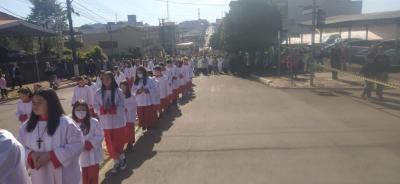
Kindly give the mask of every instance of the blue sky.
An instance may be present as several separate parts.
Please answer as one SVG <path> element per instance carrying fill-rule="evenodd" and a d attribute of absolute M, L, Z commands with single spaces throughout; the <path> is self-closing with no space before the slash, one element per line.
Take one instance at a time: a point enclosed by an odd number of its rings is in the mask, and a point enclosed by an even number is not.
<path fill-rule="evenodd" d="M 152 25 L 157 25 L 160 18 L 166 18 L 167 16 L 166 0 L 74 0 L 73 4 L 76 9 L 76 11 L 81 13 L 81 16 L 74 16 L 74 25 L 77 26 L 88 23 L 104 22 L 117 20 L 122 21 L 126 21 L 127 19 L 126 15 L 131 14 L 136 14 L 138 21 L 143 21 Z M 198 10 L 200 7 L 200 16 L 210 21 L 214 22 L 216 18 L 221 18 L 224 12 L 229 11 L 229 5 L 230 0 L 204 0 L 200 1 L 196 0 L 170 0 L 170 19 L 173 21 L 180 22 L 186 20 L 190 20 L 197 19 L 198 15 Z M 400 0 L 364 0 L 363 12 L 374 12 L 396 10 L 400 10 Z M 0 10 L 5 12 L 10 11 L 18 15 L 25 17 L 30 13 L 30 5 L 29 0 L 0 0 Z M 63 3 L 65 7 L 65 0 L 56 0 Z"/>

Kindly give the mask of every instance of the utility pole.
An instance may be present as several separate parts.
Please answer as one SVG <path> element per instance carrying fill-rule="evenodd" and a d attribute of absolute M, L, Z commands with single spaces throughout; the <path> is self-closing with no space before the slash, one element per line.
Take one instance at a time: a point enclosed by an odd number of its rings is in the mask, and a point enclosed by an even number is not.
<path fill-rule="evenodd" d="M 309 66 L 310 68 L 310 86 L 314 86 L 314 71 L 315 65 L 314 67 L 315 59 L 316 48 L 315 43 L 315 39 L 316 21 L 316 0 L 313 0 L 313 5 L 312 10 L 313 8 L 312 19 L 312 53 L 312 57 L 310 62 L 311 62 Z"/>
<path fill-rule="evenodd" d="M 198 20 L 202 19 L 201 18 L 201 17 L 200 14 L 201 16 L 200 12 L 200 8 L 198 8 Z"/>
<path fill-rule="evenodd" d="M 66 0 L 67 10 L 67 16 L 69 23 L 69 31 L 70 39 L 72 54 L 72 61 L 74 68 L 74 75 L 77 76 L 79 75 L 78 61 L 77 54 L 76 44 L 74 31 L 73 27 L 72 14 L 72 10 L 71 5 L 72 1 L 70 0 Z"/>
<path fill-rule="evenodd" d="M 167 22 L 171 21 L 170 20 L 170 15 L 169 4 L 169 0 L 167 0 Z"/>

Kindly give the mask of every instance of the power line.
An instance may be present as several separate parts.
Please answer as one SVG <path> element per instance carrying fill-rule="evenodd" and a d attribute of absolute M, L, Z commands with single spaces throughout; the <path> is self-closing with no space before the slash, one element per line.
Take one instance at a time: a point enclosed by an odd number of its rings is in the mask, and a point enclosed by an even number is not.
<path fill-rule="evenodd" d="M 26 18 L 18 14 L 13 12 L 2 6 L 0 6 L 0 8 L 4 9 L 4 10 L 13 15 L 17 17 L 18 18 L 22 19 L 26 19 Z"/>
<path fill-rule="evenodd" d="M 113 21 L 109 21 L 113 19 L 110 19 L 96 13 L 85 6 L 81 4 L 76 1 L 74 3 L 79 6 L 91 13 L 91 14 L 96 15 L 96 16 L 111 22 Z"/>
<path fill-rule="evenodd" d="M 87 1 L 83 0 L 78 0 L 82 3 L 94 8 L 100 12 L 104 13 L 103 14 L 113 15 L 118 11 L 115 11 L 101 4 L 100 2 L 96 1 L 95 3 L 91 3 Z"/>

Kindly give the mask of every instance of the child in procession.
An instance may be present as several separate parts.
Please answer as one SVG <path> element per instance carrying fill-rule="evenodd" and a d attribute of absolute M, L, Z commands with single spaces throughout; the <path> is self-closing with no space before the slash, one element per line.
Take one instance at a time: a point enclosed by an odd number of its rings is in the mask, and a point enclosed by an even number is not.
<path fill-rule="evenodd" d="M 128 81 L 123 81 L 120 86 L 125 97 L 125 103 L 126 123 L 126 131 L 125 136 L 126 134 L 127 149 L 132 149 L 133 147 L 133 143 L 135 143 L 135 127 L 136 117 L 137 107 L 136 98 L 131 92 Z"/>
<path fill-rule="evenodd" d="M 163 110 L 165 110 L 168 105 L 168 91 L 167 84 L 168 86 L 168 81 L 167 77 L 163 75 L 161 66 L 157 66 L 154 70 L 156 84 L 158 85 L 157 87 L 159 90 L 159 97 L 161 102 L 157 109 L 158 113 L 159 111 L 160 117 L 161 117 Z"/>
<path fill-rule="evenodd" d="M 137 106 L 137 113 L 139 120 L 139 125 L 145 130 L 146 130 L 153 127 L 152 122 L 152 101 L 150 93 L 153 89 L 153 85 L 150 78 L 148 77 L 148 73 L 144 67 L 139 67 L 136 72 L 135 81 L 132 87 L 132 91 L 134 94 L 136 98 Z"/>
<path fill-rule="evenodd" d="M 18 90 L 18 94 L 20 99 L 17 104 L 17 110 L 16 115 L 21 124 L 25 122 L 25 121 L 29 119 L 32 112 L 32 98 L 33 94 L 29 87 L 23 87 Z"/>
<path fill-rule="evenodd" d="M 78 77 L 77 78 L 77 86 L 74 87 L 74 91 L 71 103 L 72 103 L 71 106 L 73 106 L 77 101 L 81 101 L 82 100 L 89 104 L 93 104 L 92 101 L 91 94 L 92 96 L 90 87 L 86 85 L 86 81 L 85 81 L 84 77 L 80 76 Z"/>
<path fill-rule="evenodd" d="M 125 141 L 125 128 L 126 124 L 125 115 L 125 99 L 123 94 L 121 90 L 119 89 L 112 72 L 106 72 L 102 78 L 102 86 L 97 92 L 95 96 L 95 101 L 94 106 L 96 111 L 100 113 L 98 115 L 100 124 L 104 130 L 104 136 L 108 152 L 110 156 L 114 162 L 114 166 L 110 172 L 113 173 L 123 170 L 127 167 L 126 162 L 125 156 L 123 152 Z"/>
<path fill-rule="evenodd" d="M 31 169 L 30 177 L 33 184 L 78 184 L 82 182 L 81 174 L 81 170 L 79 162 L 79 156 L 83 149 L 84 145 L 84 139 L 79 127 L 75 123 L 72 119 L 64 115 L 64 111 L 62 107 L 59 99 L 56 93 L 53 89 L 40 89 L 34 93 L 32 100 L 32 112 L 29 120 L 23 124 L 20 130 L 18 139 L 25 148 L 25 156 L 27 168 Z"/>
<path fill-rule="evenodd" d="M 74 104 L 72 112 L 72 117 L 76 124 L 80 128 L 85 140 L 84 145 L 84 149 L 80 156 L 80 162 L 82 169 L 82 178 L 83 184 L 99 184 L 99 170 L 100 164 L 103 160 L 103 151 L 102 147 L 103 135 L 103 131 L 97 119 L 91 118 L 88 103 L 81 101 L 79 101 Z"/>

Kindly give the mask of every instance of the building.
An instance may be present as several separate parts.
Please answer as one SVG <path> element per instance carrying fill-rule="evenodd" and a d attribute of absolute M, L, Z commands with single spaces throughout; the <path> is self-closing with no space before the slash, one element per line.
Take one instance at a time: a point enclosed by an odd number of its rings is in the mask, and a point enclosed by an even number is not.
<path fill-rule="evenodd" d="M 143 56 L 158 56 L 162 48 L 159 31 L 159 27 L 141 27 L 125 26 L 125 27 L 114 29 L 110 29 L 106 31 L 91 33 L 82 33 L 82 39 L 85 49 L 95 45 L 99 45 L 103 49 L 107 55 L 112 56 L 111 55 L 124 57 L 122 56 L 130 55 L 131 50 L 136 48 L 140 48 Z"/>
<path fill-rule="evenodd" d="M 165 19 L 161 19 L 159 25 L 160 29 L 160 33 L 161 43 L 163 50 L 164 53 L 170 55 L 175 55 L 176 53 L 176 46 L 178 38 L 178 27 L 175 23 L 171 22 L 167 22 Z"/>
<path fill-rule="evenodd" d="M 312 20 L 312 6 L 313 0 L 270 0 L 276 4 L 281 11 L 283 20 L 283 31 L 290 35 L 294 36 L 298 35 L 302 32 L 305 32 L 299 24 L 305 21 Z M 321 10 L 325 11 L 327 17 L 337 16 L 341 15 L 345 15 L 362 14 L 362 0 L 316 0 L 317 10 Z"/>
<path fill-rule="evenodd" d="M 179 29 L 179 40 L 178 38 L 179 43 L 188 43 L 192 42 L 194 48 L 198 48 L 202 47 L 205 43 L 205 34 L 207 29 L 210 25 L 210 24 L 207 20 L 203 19 L 199 19 L 199 20 L 186 21 L 179 23 L 178 27 Z"/>

